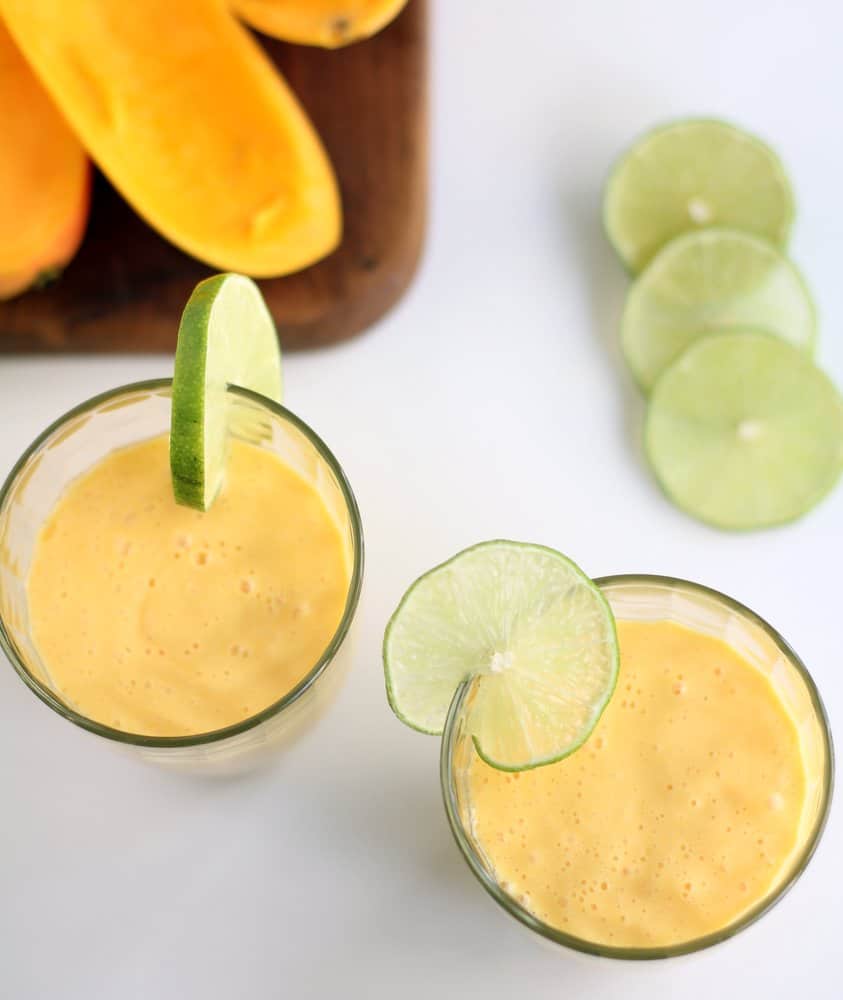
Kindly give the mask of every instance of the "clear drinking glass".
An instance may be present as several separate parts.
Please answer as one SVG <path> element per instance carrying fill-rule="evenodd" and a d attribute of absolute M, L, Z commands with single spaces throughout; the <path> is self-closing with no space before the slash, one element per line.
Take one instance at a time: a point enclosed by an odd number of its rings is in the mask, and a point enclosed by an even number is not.
<path fill-rule="evenodd" d="M 474 692 L 471 682 L 464 683 L 454 697 L 443 734 L 440 769 L 443 798 L 451 829 L 463 856 L 480 883 L 505 911 L 542 937 L 581 952 L 619 959 L 657 959 L 692 953 L 721 942 L 749 926 L 778 902 L 806 868 L 820 839 L 829 810 L 833 783 L 833 750 L 827 718 L 819 693 L 804 664 L 781 636 L 753 611 L 717 591 L 686 581 L 659 576 L 625 575 L 596 579 L 618 619 L 674 622 L 726 641 L 769 678 L 798 725 L 807 778 L 807 791 L 795 851 L 765 897 L 727 926 L 709 935 L 664 947 L 617 947 L 600 944 L 568 934 L 539 920 L 500 886 L 491 863 L 473 834 L 472 811 L 467 775 L 474 747 L 465 727 L 466 708 Z"/>
<path fill-rule="evenodd" d="M 26 583 L 39 530 L 68 484 L 113 451 L 169 431 L 171 400 L 171 380 L 155 380 L 113 389 L 82 404 L 45 429 L 20 458 L 0 491 L 0 644 L 20 677 L 36 695 L 64 718 L 101 737 L 132 750 L 145 760 L 188 770 L 235 771 L 250 765 L 293 738 L 327 706 L 346 672 L 351 656 L 349 635 L 362 584 L 363 548 L 361 521 L 356 501 L 341 467 L 325 444 L 304 422 L 283 407 L 245 389 L 228 388 L 231 433 L 278 455 L 317 490 L 340 528 L 352 569 L 344 613 L 334 635 L 306 675 L 282 698 L 247 719 L 222 729 L 185 737 L 152 737 L 120 731 L 84 716 L 58 690 L 40 658 L 30 633 Z"/>

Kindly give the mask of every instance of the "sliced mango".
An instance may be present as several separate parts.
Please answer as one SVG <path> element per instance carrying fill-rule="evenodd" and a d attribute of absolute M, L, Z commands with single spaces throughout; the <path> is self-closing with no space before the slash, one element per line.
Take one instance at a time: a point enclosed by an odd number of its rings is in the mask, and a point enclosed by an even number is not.
<path fill-rule="evenodd" d="M 236 22 L 221 0 L 145 0 L 141 3 L 106 0 L 0 0 L 0 11 L 15 39 L 93 158 L 138 213 L 174 244 L 215 268 L 259 276 L 280 275 L 299 270 L 329 253 L 340 242 L 341 212 L 336 180 L 322 144 L 298 101 L 249 32 Z"/>
<path fill-rule="evenodd" d="M 90 199 L 90 166 L 86 153 L 24 59 L 4 25 L 0 21 L 0 100 L 3 133 L 0 145 L 0 299 L 9 298 L 52 277 L 66 265 L 76 252 L 87 222 Z"/>
<path fill-rule="evenodd" d="M 295 43 L 336 48 L 373 35 L 396 17 L 408 0 L 230 0 L 232 9 L 250 25 L 262 32 Z"/>

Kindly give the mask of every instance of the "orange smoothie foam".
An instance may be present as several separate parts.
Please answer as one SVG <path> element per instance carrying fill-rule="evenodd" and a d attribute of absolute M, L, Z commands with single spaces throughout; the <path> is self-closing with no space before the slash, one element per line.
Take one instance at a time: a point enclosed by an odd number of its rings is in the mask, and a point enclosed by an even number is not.
<path fill-rule="evenodd" d="M 166 435 L 113 452 L 68 487 L 41 529 L 27 583 L 32 634 L 43 663 L 63 697 L 78 711 L 92 719 L 127 732 L 156 736 L 182 736 L 211 731 L 240 721 L 268 707 L 292 689 L 317 662 L 342 619 L 351 573 L 340 530 L 315 488 L 272 453 L 251 444 L 232 440 L 223 490 L 207 513 L 177 506 L 172 496 Z"/>
<path fill-rule="evenodd" d="M 557 764 L 511 775 L 491 768 L 472 751 L 468 782 L 472 830 L 503 888 L 546 924 L 592 942 L 615 946 L 670 946 L 720 930 L 765 896 L 792 860 L 806 797 L 806 770 L 795 723 L 768 679 L 725 642 L 673 623 L 618 621 L 621 667 L 617 689 L 597 727 L 581 749 Z"/>

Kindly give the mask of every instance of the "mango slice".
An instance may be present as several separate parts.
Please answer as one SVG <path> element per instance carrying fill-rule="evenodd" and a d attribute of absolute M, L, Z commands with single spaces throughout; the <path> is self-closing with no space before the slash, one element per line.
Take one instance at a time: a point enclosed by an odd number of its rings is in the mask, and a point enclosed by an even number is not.
<path fill-rule="evenodd" d="M 76 252 L 87 222 L 90 199 L 90 166 L 86 153 L 24 59 L 5 27 L 0 21 L 0 101 L 3 135 L 0 145 L 0 299 L 10 298 L 54 275 L 66 265 Z"/>
<path fill-rule="evenodd" d="M 408 0 L 230 0 L 232 9 L 246 22 L 263 33 L 291 42 L 330 48 L 336 48 L 373 35 L 396 17 Z"/>
<path fill-rule="evenodd" d="M 304 110 L 253 37 L 233 18 L 221 0 L 148 0 L 116 4 L 113 0 L 0 0 L 0 10 L 13 36 L 93 158 L 138 213 L 174 244 L 215 268 L 259 276 L 276 276 L 299 270 L 329 253 L 338 244 L 342 227 L 339 193 L 329 160 Z"/>

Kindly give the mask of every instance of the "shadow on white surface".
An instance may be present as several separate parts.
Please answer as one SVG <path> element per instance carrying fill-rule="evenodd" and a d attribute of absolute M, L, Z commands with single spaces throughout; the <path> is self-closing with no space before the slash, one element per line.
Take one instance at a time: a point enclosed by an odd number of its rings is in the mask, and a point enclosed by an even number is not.
<path fill-rule="evenodd" d="M 588 310 L 588 331 L 599 341 L 607 364 L 611 367 L 610 380 L 617 393 L 617 410 L 625 439 L 633 448 L 638 458 L 643 462 L 642 429 L 646 401 L 629 373 L 620 343 L 620 324 L 625 299 L 631 279 L 615 256 L 604 232 L 601 215 L 602 189 L 590 186 L 583 188 L 567 188 L 563 191 L 562 206 L 563 210 L 562 229 L 569 259 L 573 260 L 579 271 L 577 278 L 583 288 Z"/>

